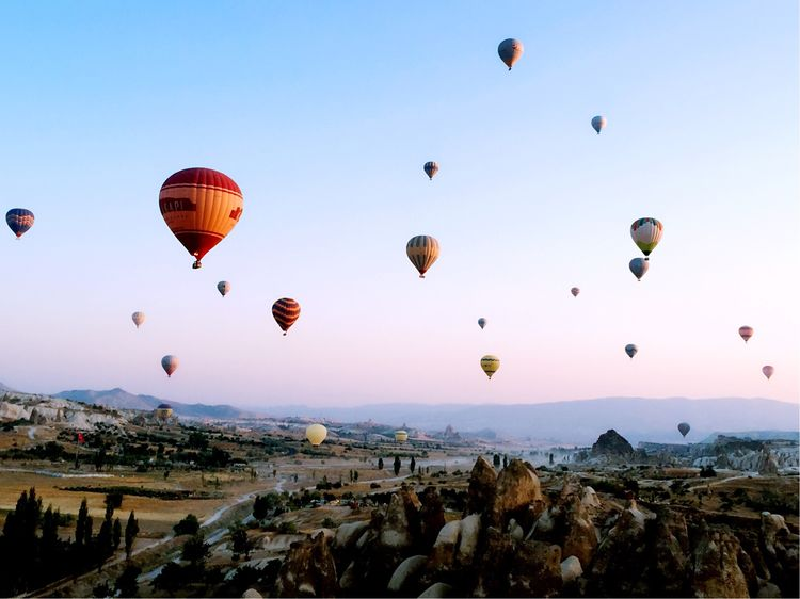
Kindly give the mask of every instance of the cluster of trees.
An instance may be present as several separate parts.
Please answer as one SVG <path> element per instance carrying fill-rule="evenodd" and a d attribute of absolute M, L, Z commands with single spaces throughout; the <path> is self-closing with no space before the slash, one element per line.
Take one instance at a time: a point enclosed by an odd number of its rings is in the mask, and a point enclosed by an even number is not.
<path fill-rule="evenodd" d="M 398 475 L 402 467 L 402 462 L 399 455 L 395 455 L 393 467 L 396 476 Z M 414 456 L 412 456 L 411 461 L 409 467 L 413 475 L 416 469 L 416 461 Z M 378 469 L 383 471 L 384 467 L 384 461 L 381 456 L 378 461 Z"/>
<path fill-rule="evenodd" d="M 101 568 L 104 563 L 122 543 L 123 531 L 120 520 L 113 518 L 117 498 L 108 498 L 105 517 L 101 522 L 97 535 L 93 533 L 94 524 L 84 500 L 81 505 L 76 522 L 76 533 L 74 542 L 60 539 L 59 529 L 69 521 L 49 505 L 44 512 L 42 499 L 36 495 L 35 487 L 21 493 L 14 510 L 6 516 L 0 541 L 0 596 L 11 596 L 27 592 L 69 575 L 74 575 L 94 567 Z M 126 555 L 130 557 L 134 540 L 139 531 L 137 522 L 132 511 L 125 529 L 124 538 Z"/>
<path fill-rule="evenodd" d="M 508 467 L 509 459 L 507 455 L 503 455 L 502 457 L 498 454 L 493 454 L 493 465 L 496 469 L 501 467 L 504 468 Z M 552 458 L 550 463 L 552 464 Z"/>

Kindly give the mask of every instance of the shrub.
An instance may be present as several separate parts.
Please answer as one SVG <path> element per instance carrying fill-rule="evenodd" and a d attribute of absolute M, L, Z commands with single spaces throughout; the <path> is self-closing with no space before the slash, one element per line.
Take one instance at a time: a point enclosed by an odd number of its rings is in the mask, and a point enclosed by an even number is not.
<path fill-rule="evenodd" d="M 173 529 L 176 536 L 187 535 L 194 535 L 199 529 L 199 523 L 197 519 L 193 514 L 189 514 L 188 516 L 174 525 Z"/>

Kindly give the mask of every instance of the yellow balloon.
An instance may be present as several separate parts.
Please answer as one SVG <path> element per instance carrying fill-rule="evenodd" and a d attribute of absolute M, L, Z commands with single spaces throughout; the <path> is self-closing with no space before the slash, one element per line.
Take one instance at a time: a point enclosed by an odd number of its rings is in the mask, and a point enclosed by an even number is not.
<path fill-rule="evenodd" d="M 493 374 L 496 373 L 500 365 L 500 361 L 498 357 L 493 355 L 486 355 L 481 358 L 480 363 L 482 369 L 487 376 L 491 379 Z"/>
<path fill-rule="evenodd" d="M 407 441 L 408 437 L 408 433 L 405 431 L 399 430 L 395 432 L 395 440 L 398 442 L 402 442 L 400 443 Z"/>
<path fill-rule="evenodd" d="M 318 447 L 326 437 L 327 433 L 326 427 L 321 424 L 316 423 L 309 425 L 306 429 L 306 437 L 311 444 L 315 447 Z"/>

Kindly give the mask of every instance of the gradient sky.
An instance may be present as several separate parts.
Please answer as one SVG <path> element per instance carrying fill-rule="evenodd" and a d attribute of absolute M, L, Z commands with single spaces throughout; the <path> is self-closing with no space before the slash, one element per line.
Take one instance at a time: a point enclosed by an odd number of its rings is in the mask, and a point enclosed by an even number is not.
<path fill-rule="evenodd" d="M 798 227 L 800 216 L 798 89 L 798 4 L 791 0 L 503 2 L 257 2 L 5 2 L 0 5 L 2 210 L 25 206 L 36 212 L 36 226 L 18 243 L 7 228 L 0 238 L 2 332 L 0 381 L 17 389 L 43 392 L 118 387 L 180 401 L 224 402 L 264 409 L 275 404 L 347 405 L 386 402 L 538 402 L 612 396 L 759 397 L 799 402 Z M 156 198 L 164 178 L 189 165 L 216 168 L 237 180 L 245 197 L 240 225 L 193 272 L 190 257 L 163 223 Z M 655 215 L 666 229 L 642 283 L 627 271 L 628 260 L 640 255 L 627 232 L 632 220 Z M 434 235 L 442 254 L 423 282 L 405 256 L 405 242 L 417 234 Z M 304 313 L 285 339 L 271 317 L 270 304 L 282 295 L 297 298 Z M 499 61 L 495 47 L 507 36 L 522 39 L 526 53 L 511 73 Z M 490 382 L 478 367 L 483 353 L 500 355 L 502 367 Z M 180 356 L 181 369 L 169 380 L 159 366 L 167 352 Z M 425 160 L 439 161 L 440 174 L 430 183 L 421 170 Z M 595 113 L 608 117 L 608 128 L 598 137 L 589 125 Z M 148 322 L 138 332 L 129 319 L 133 310 L 145 310 Z M 233 291 L 223 299 L 214 287 L 219 279 L 230 279 Z M 747 346 L 736 333 L 743 323 L 756 328 Z M 641 349 L 632 362 L 622 350 L 631 341 Z M 777 370 L 770 382 L 760 372 L 768 362 Z"/>

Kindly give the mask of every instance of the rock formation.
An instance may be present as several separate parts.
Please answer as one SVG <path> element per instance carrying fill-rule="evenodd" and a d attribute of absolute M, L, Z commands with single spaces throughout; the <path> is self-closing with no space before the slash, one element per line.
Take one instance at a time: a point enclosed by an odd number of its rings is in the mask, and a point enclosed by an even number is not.
<path fill-rule="evenodd" d="M 605 433 L 601 434 L 593 445 L 591 452 L 593 456 L 627 456 L 635 453 L 629 442 L 612 428 Z"/>
<path fill-rule="evenodd" d="M 334 558 L 324 534 L 320 533 L 317 536 L 304 542 L 292 544 L 279 573 L 276 581 L 275 590 L 277 597 L 336 597 L 338 590 L 338 585 L 336 569 Z"/>

